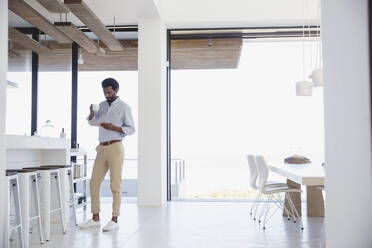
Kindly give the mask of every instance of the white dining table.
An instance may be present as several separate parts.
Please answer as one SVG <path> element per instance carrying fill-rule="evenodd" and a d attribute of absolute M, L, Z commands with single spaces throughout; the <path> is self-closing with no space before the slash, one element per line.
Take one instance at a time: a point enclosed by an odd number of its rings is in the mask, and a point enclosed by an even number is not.
<path fill-rule="evenodd" d="M 269 170 L 286 178 L 287 178 L 287 184 L 300 189 L 302 185 L 306 186 L 307 196 L 307 216 L 312 217 L 324 217 L 324 201 L 322 192 L 322 188 L 324 188 L 324 180 L 325 178 L 324 167 L 321 160 L 317 161 L 315 160 L 311 163 L 300 165 L 296 165 L 288 164 L 283 162 L 269 162 Z M 297 210 L 300 215 L 302 214 L 301 203 L 301 193 L 290 193 L 291 198 Z M 287 199 L 285 199 L 285 205 L 288 206 Z M 284 211 L 283 213 L 284 217 L 285 215 Z"/>

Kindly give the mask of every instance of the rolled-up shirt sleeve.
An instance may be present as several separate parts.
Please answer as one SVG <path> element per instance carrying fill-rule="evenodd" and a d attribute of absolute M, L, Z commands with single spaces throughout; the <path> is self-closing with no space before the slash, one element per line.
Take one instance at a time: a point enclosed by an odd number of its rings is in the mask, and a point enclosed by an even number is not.
<path fill-rule="evenodd" d="M 134 120 L 132 115 L 131 108 L 129 107 L 125 109 L 124 115 L 124 119 L 123 124 L 121 128 L 122 128 L 123 134 L 120 135 L 124 136 L 131 135 L 135 133 L 135 127 Z"/>

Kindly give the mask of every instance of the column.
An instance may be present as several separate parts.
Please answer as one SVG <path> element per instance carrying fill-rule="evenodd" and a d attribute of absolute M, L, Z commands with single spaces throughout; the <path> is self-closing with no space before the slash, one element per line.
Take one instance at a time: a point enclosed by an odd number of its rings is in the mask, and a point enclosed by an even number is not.
<path fill-rule="evenodd" d="M 328 0 L 322 2 L 322 32 L 324 71 L 325 140 L 326 162 L 325 168 L 326 210 L 325 216 L 326 242 L 326 247 L 370 247 L 372 243 L 372 237 L 370 233 L 372 226 L 372 217 L 371 213 L 372 199 L 371 124 L 371 71 L 370 63 L 371 53 L 369 35 L 371 28 L 368 21 L 368 0 L 353 1 L 349 0 Z"/>
<path fill-rule="evenodd" d="M 3 204 L 0 208 L 0 246 L 5 248 L 6 235 L 5 228 L 7 228 L 6 220 L 7 221 L 6 215 L 7 211 L 6 194 L 5 180 L 6 158 L 5 137 L 5 133 L 6 101 L 6 87 L 7 83 L 6 81 L 8 53 L 8 1 L 0 1 L 0 33 L 1 31 L 0 40 L 0 202 Z"/>
<path fill-rule="evenodd" d="M 139 112 L 138 135 L 138 204 L 144 206 L 156 206 L 163 205 L 166 201 L 167 192 L 166 189 L 166 31 L 161 19 L 157 18 L 140 19 L 138 23 L 138 34 L 139 38 L 138 47 L 138 70 Z"/>

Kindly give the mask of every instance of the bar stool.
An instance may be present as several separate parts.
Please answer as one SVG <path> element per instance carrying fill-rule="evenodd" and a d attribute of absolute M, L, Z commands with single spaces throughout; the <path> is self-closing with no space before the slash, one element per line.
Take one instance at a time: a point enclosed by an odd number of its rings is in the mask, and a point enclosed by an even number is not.
<path fill-rule="evenodd" d="M 7 187 L 9 187 L 9 190 L 7 192 L 8 210 L 7 221 L 7 225 L 8 225 L 6 229 L 7 234 L 6 237 L 6 247 L 9 247 L 10 243 L 9 244 L 11 234 L 13 230 L 18 230 L 18 234 L 19 242 L 20 247 L 24 248 L 23 235 L 23 230 L 22 219 L 21 208 L 19 192 L 19 188 L 18 173 L 16 172 L 8 172 L 7 170 L 6 174 L 7 182 Z M 16 222 L 14 226 L 12 228 L 10 225 L 11 221 L 10 220 L 10 193 L 13 192 L 14 202 Z"/>
<path fill-rule="evenodd" d="M 60 220 L 62 229 L 62 233 L 65 234 L 66 232 L 63 209 L 62 208 L 61 190 L 60 181 L 60 175 L 59 170 L 55 168 L 43 167 L 29 167 L 23 169 L 37 169 L 41 177 L 41 194 L 43 202 L 42 216 L 43 218 L 43 232 L 46 241 L 50 241 L 50 225 L 51 223 L 50 214 L 56 212 L 60 212 Z M 57 206 L 55 209 L 51 209 L 51 205 L 52 201 L 51 196 L 51 183 L 53 177 L 55 180 L 55 184 L 57 192 Z"/>
<path fill-rule="evenodd" d="M 65 221 L 65 225 L 68 221 L 69 213 L 69 208 L 72 207 L 74 220 L 75 225 L 77 225 L 76 211 L 75 198 L 73 182 L 73 167 L 70 165 L 46 165 L 40 167 L 47 168 L 53 168 L 58 169 L 60 170 L 61 188 L 62 199 L 66 199 L 66 191 L 65 193 L 66 185 L 66 174 L 68 178 L 69 190 L 69 201 L 67 206 L 67 208 L 65 204 L 61 204 L 64 210 Z"/>
<path fill-rule="evenodd" d="M 38 224 L 40 243 L 43 244 L 44 242 L 42 231 L 41 223 L 40 204 L 38 174 L 36 169 L 16 169 L 14 170 L 6 170 L 9 172 L 17 172 L 18 174 L 20 189 L 20 197 L 21 205 L 22 221 L 24 232 L 23 236 L 24 238 L 24 242 L 25 248 L 29 248 L 29 232 L 31 224 L 30 223 L 34 220 L 36 220 Z M 33 192 L 33 198 L 34 206 L 36 213 L 34 216 L 30 216 L 30 190 L 29 192 L 30 181 Z"/>

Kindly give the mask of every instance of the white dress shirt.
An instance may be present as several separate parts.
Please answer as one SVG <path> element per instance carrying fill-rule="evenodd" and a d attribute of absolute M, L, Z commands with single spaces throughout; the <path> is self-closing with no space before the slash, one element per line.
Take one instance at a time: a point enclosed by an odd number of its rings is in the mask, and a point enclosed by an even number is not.
<path fill-rule="evenodd" d="M 122 140 L 125 136 L 130 135 L 135 133 L 134 121 L 132 115 L 130 106 L 123 101 L 118 97 L 109 105 L 108 101 L 104 101 L 99 104 L 100 107 L 98 112 L 94 113 L 94 117 L 90 120 L 88 119 L 89 124 L 93 125 L 98 122 L 100 123 L 104 122 L 107 123 L 111 123 L 115 126 L 121 127 L 124 133 L 120 133 L 116 131 L 108 130 L 100 126 L 99 127 L 99 142 L 105 142 L 113 140 Z"/>

